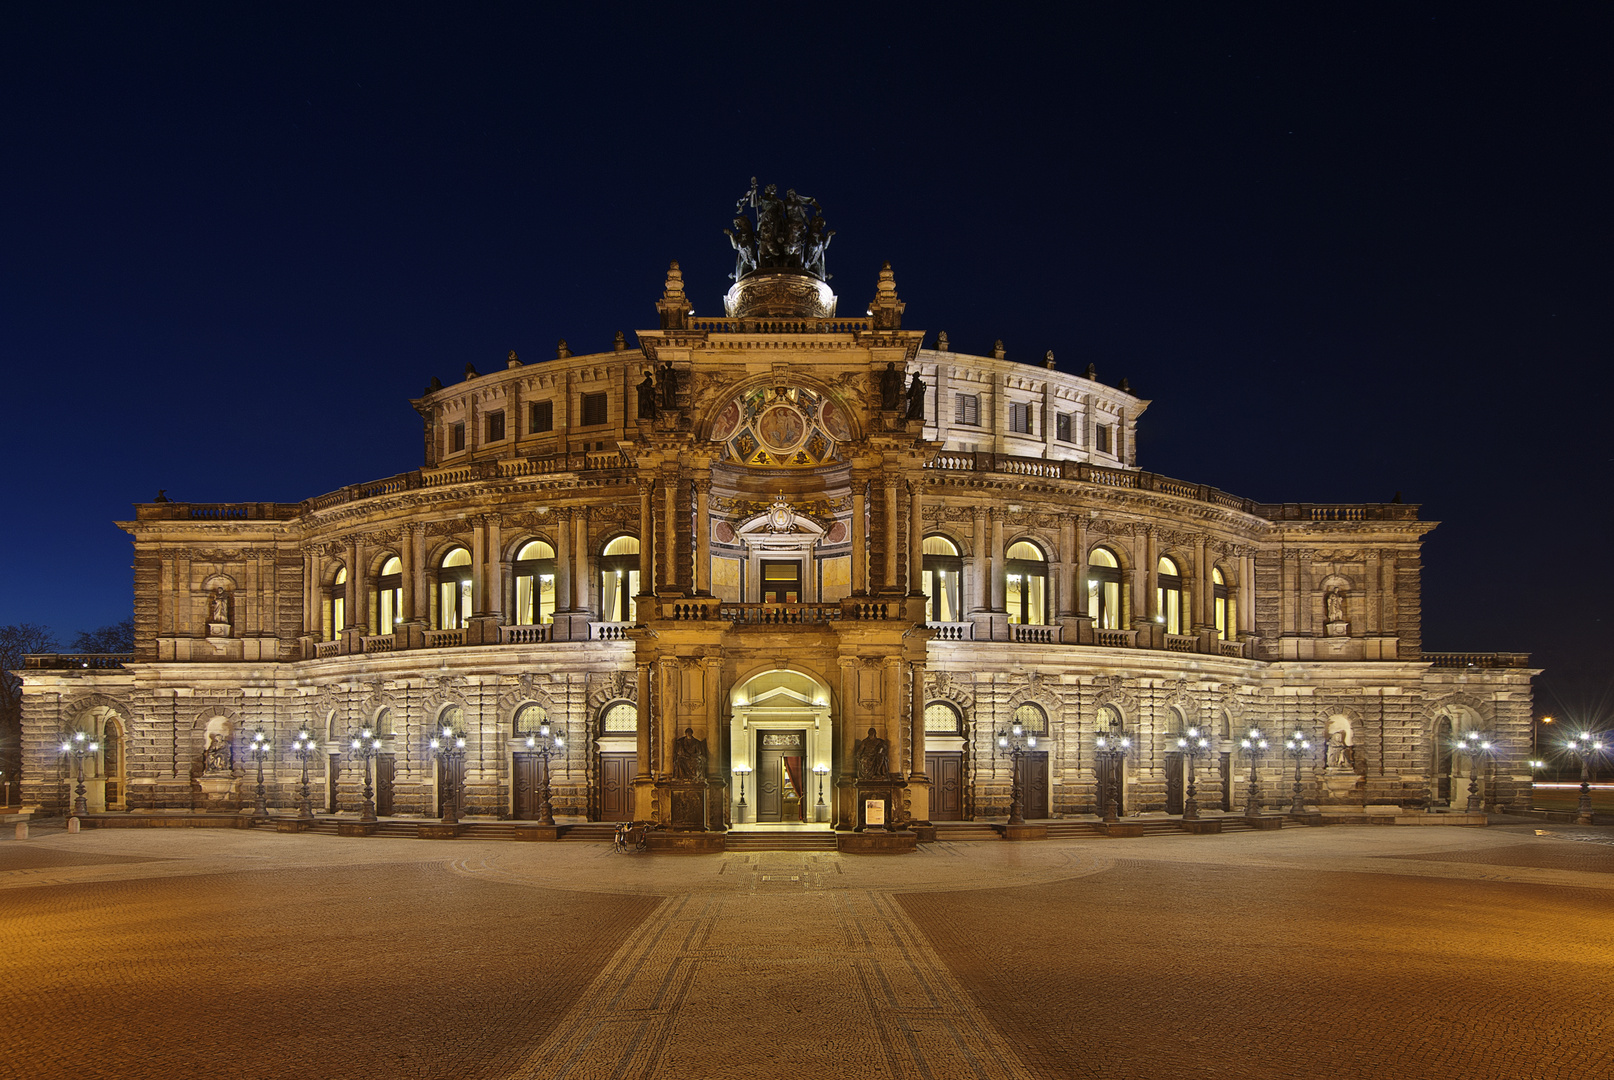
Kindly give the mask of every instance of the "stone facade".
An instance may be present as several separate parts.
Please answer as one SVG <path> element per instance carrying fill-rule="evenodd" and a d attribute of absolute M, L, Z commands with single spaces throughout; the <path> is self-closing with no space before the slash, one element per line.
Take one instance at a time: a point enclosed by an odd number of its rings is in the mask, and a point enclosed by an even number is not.
<path fill-rule="evenodd" d="M 869 318 L 794 316 L 694 318 L 675 263 L 657 308 L 660 326 L 599 354 L 558 356 L 432 387 L 412 404 L 423 419 L 424 468 L 291 504 L 142 504 L 124 528 L 134 539 L 136 652 L 130 657 L 33 657 L 24 673 L 24 800 L 61 811 L 72 795 L 63 734 L 86 730 L 105 747 L 85 762 L 91 809 L 235 809 L 250 804 L 256 780 L 246 741 L 262 729 L 278 750 L 265 766 L 270 805 L 293 807 L 301 769 L 287 749 L 300 729 L 318 741 L 309 781 L 317 808 L 356 809 L 366 767 L 345 752 L 351 734 L 369 726 L 384 743 L 374 779 L 382 814 L 437 816 L 445 793 L 428 740 L 446 722 L 466 731 L 463 813 L 531 817 L 522 734 L 544 717 L 566 741 L 549 768 L 554 812 L 564 819 L 630 818 L 685 829 L 721 829 L 751 813 L 856 825 L 858 741 L 884 738 L 902 820 L 998 817 L 1008 812 L 1012 767 L 996 736 L 1019 716 L 1040 736 L 1026 774 L 1028 807 L 1053 818 L 1100 810 L 1096 735 L 1124 731 L 1134 747 L 1120 768 L 1122 812 L 1180 811 L 1184 768 L 1176 740 L 1190 726 L 1208 733 L 1211 752 L 1197 763 L 1200 806 L 1244 807 L 1250 771 L 1238 739 L 1253 726 L 1272 737 L 1258 774 L 1258 802 L 1287 807 L 1297 773 L 1276 747 L 1298 729 L 1314 746 L 1298 767 L 1303 801 L 1318 808 L 1462 804 L 1468 763 L 1445 748 L 1463 730 L 1484 729 L 1495 741 L 1480 787 L 1488 805 L 1527 806 L 1531 668 L 1519 654 L 1425 654 L 1421 644 L 1420 545 L 1431 524 L 1411 505 L 1264 504 L 1138 469 L 1134 434 L 1148 401 L 1084 375 L 924 345 L 924 332 L 902 329 L 894 278 L 883 270 Z M 704 782 L 674 779 L 673 742 L 685 733 L 706 745 Z M 736 781 L 757 771 L 743 812 Z"/>

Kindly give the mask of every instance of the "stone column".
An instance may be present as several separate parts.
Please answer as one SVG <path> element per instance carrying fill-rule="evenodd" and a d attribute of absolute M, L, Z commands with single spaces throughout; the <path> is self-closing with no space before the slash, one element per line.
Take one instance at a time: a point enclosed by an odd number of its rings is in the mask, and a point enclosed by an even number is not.
<path fill-rule="evenodd" d="M 570 610 L 572 601 L 571 575 L 572 571 L 572 533 L 569 510 L 556 510 L 554 533 L 556 541 L 556 600 L 557 612 Z"/>
<path fill-rule="evenodd" d="M 987 508 L 978 502 L 974 507 L 973 528 L 972 570 L 969 595 L 966 601 L 970 612 L 988 610 L 990 606 L 990 591 L 987 559 L 990 546 Z"/>
<path fill-rule="evenodd" d="M 1247 635 L 1255 634 L 1256 623 L 1256 561 L 1253 554 L 1247 553 L 1241 558 L 1240 592 L 1241 600 L 1239 617 L 1240 633 Z"/>
<path fill-rule="evenodd" d="M 1362 606 L 1364 622 L 1363 632 L 1368 636 L 1377 636 L 1379 632 L 1379 613 L 1378 608 L 1382 588 L 1380 552 L 1376 549 L 1370 549 L 1365 554 L 1366 565 L 1365 574 L 1364 602 Z"/>
<path fill-rule="evenodd" d="M 489 514 L 487 520 L 485 568 L 487 583 L 486 608 L 489 614 L 498 619 L 503 615 L 504 579 L 502 557 L 502 538 L 501 519 L 498 514 Z"/>
<path fill-rule="evenodd" d="M 677 562 L 678 558 L 677 527 L 677 496 L 678 480 L 675 474 L 664 476 L 662 485 L 664 493 L 664 523 L 661 544 L 664 564 L 662 582 L 665 589 L 676 593 L 678 585 Z"/>
<path fill-rule="evenodd" d="M 589 594 L 588 569 L 589 535 L 587 507 L 578 507 L 573 511 L 572 520 L 574 533 L 573 544 L 573 555 L 575 562 L 572 580 L 572 607 L 574 611 L 588 611 L 588 598 Z"/>
<path fill-rule="evenodd" d="M 907 484 L 910 504 L 909 509 L 908 578 L 908 592 L 909 596 L 922 595 L 923 543 L 922 482 L 918 480 L 910 480 Z"/>
<path fill-rule="evenodd" d="M 471 552 L 472 566 L 472 616 L 480 616 L 486 613 L 487 595 L 486 584 L 484 579 L 486 532 L 485 518 L 480 515 L 473 519 Z"/>
<path fill-rule="evenodd" d="M 1079 580 L 1080 574 L 1076 564 L 1074 535 L 1077 524 L 1069 516 L 1062 516 L 1060 522 L 1059 547 L 1059 560 L 1063 568 L 1063 573 L 1051 576 L 1055 589 L 1055 611 L 1057 619 L 1062 620 L 1075 616 L 1075 599 L 1080 587 Z"/>
<path fill-rule="evenodd" d="M 697 595 L 710 596 L 710 542 L 709 499 L 712 483 L 709 478 L 699 478 L 693 481 L 695 497 L 694 528 L 695 532 L 695 573 L 694 590 Z"/>
<path fill-rule="evenodd" d="M 851 519 L 852 563 L 852 591 L 854 595 L 868 595 L 867 536 L 866 475 L 855 471 L 852 475 L 851 499 L 852 503 Z"/>
<path fill-rule="evenodd" d="M 648 662 L 638 662 L 637 667 L 637 680 L 636 775 L 634 780 L 635 796 L 635 821 L 651 821 L 654 797 L 653 777 L 651 759 L 651 703 L 652 665 Z"/>
<path fill-rule="evenodd" d="M 400 542 L 400 561 L 402 569 L 400 577 L 401 594 L 400 609 L 396 614 L 396 622 L 403 623 L 413 621 L 416 601 L 415 558 L 415 536 L 414 527 L 406 525 L 401 531 Z"/>
<path fill-rule="evenodd" d="M 897 579 L 898 516 L 897 511 L 897 477 L 887 468 L 882 478 L 885 550 L 884 555 L 884 579 L 881 591 L 900 591 L 901 584 Z"/>
<path fill-rule="evenodd" d="M 1073 600 L 1074 613 L 1083 616 L 1088 615 L 1088 544 L 1086 519 L 1078 516 L 1074 523 L 1074 552 L 1073 559 L 1075 596 Z"/>
<path fill-rule="evenodd" d="M 414 607 L 408 608 L 411 620 L 424 624 L 429 618 L 431 597 L 426 565 L 427 549 L 424 524 L 415 524 L 407 527 L 411 535 L 411 563 L 406 569 L 406 573 L 414 578 Z"/>
<path fill-rule="evenodd" d="M 312 551 L 304 549 L 304 632 L 318 638 L 322 629 L 320 625 L 322 608 L 319 595 L 319 575 L 320 563 L 319 556 Z"/>
<path fill-rule="evenodd" d="M 654 594 L 656 576 L 654 522 L 652 503 L 653 482 L 640 480 L 637 486 L 639 495 L 640 581 L 640 592 L 646 595 Z"/>
<path fill-rule="evenodd" d="M 1160 613 L 1158 591 L 1159 587 L 1158 576 L 1159 557 L 1157 536 L 1153 526 L 1147 526 L 1145 530 L 1144 605 L 1145 618 L 1151 627 L 1157 624 Z"/>
<path fill-rule="evenodd" d="M 359 545 L 357 536 L 347 537 L 346 557 L 347 578 L 345 586 L 344 599 L 347 625 L 353 628 L 362 624 L 364 617 L 361 605 L 363 596 L 360 585 L 363 575 L 359 562 Z"/>
<path fill-rule="evenodd" d="M 994 506 L 989 508 L 988 514 L 990 519 L 990 609 L 994 612 L 1006 612 L 1006 572 L 1004 562 L 1004 539 L 1005 511 L 1002 507 Z"/>
<path fill-rule="evenodd" d="M 1197 540 L 1195 547 L 1196 566 L 1195 571 L 1195 588 L 1193 596 L 1193 626 L 1194 630 L 1214 629 L 1214 591 L 1208 547 L 1209 537 L 1201 535 Z"/>
<path fill-rule="evenodd" d="M 1297 616 L 1296 632 L 1300 635 L 1311 635 L 1314 631 L 1314 624 L 1312 616 L 1312 600 L 1310 584 L 1311 574 L 1311 560 L 1309 552 L 1303 550 L 1298 553 L 1295 579 L 1293 583 Z"/>

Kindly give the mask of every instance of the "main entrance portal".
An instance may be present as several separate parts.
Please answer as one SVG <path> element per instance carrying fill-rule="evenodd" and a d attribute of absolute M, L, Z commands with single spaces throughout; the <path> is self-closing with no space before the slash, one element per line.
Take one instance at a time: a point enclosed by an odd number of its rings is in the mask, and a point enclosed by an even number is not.
<path fill-rule="evenodd" d="M 756 735 L 757 743 L 756 790 L 758 822 L 798 823 L 806 820 L 807 801 L 804 787 L 805 731 L 759 730 Z"/>
<path fill-rule="evenodd" d="M 828 804 L 819 805 L 819 791 L 832 770 L 833 730 L 829 689 L 805 672 L 778 669 L 759 673 L 736 686 L 731 699 L 730 768 L 743 777 L 749 776 L 748 805 L 741 811 L 738 784 L 731 791 L 731 821 L 784 825 L 829 821 Z"/>

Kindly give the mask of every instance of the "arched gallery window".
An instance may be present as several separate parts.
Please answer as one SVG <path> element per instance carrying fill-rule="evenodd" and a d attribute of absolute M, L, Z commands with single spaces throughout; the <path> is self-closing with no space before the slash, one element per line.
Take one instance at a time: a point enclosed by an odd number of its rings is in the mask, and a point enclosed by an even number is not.
<path fill-rule="evenodd" d="M 528 703 L 520 707 L 515 715 L 513 723 L 513 733 L 517 738 L 539 733 L 541 728 L 549 722 L 546 710 L 537 704 Z"/>
<path fill-rule="evenodd" d="M 336 640 L 347 626 L 346 617 L 345 598 L 347 578 L 347 569 L 343 566 L 338 566 L 326 591 L 326 599 L 325 640 Z"/>
<path fill-rule="evenodd" d="M 462 547 L 454 547 L 442 560 L 438 574 L 439 606 L 439 629 L 460 629 L 465 628 L 472 613 L 473 599 L 471 557 L 469 551 Z"/>
<path fill-rule="evenodd" d="M 1014 720 L 1021 725 L 1028 734 L 1043 735 L 1047 734 L 1047 716 L 1041 707 L 1034 703 L 1027 702 L 1016 708 L 1014 715 Z"/>
<path fill-rule="evenodd" d="M 1095 731 L 1099 734 L 1120 734 L 1123 730 L 1123 719 L 1119 709 L 1112 705 L 1105 704 L 1098 708 L 1095 720 Z"/>
<path fill-rule="evenodd" d="M 382 567 L 377 584 L 378 628 L 377 632 L 383 636 L 395 633 L 397 622 L 401 619 L 402 603 L 402 562 L 397 556 L 387 558 Z"/>
<path fill-rule="evenodd" d="M 632 734 L 637 732 L 638 718 L 636 706 L 629 702 L 617 702 L 608 706 L 602 714 L 601 725 L 601 734 Z"/>
<path fill-rule="evenodd" d="M 377 737 L 389 738 L 394 735 L 394 728 L 392 710 L 384 707 L 377 712 L 372 729 Z"/>
<path fill-rule="evenodd" d="M 1041 625 L 1047 623 L 1047 563 L 1042 551 L 1035 545 L 1026 541 L 1020 541 L 1010 546 L 1006 554 L 1006 602 L 1010 624 Z"/>
<path fill-rule="evenodd" d="M 1182 634 L 1184 630 L 1182 582 L 1177 564 L 1168 557 L 1160 557 L 1157 566 L 1157 621 L 1162 623 L 1167 634 Z"/>
<path fill-rule="evenodd" d="M 961 732 L 962 719 L 956 707 L 945 701 L 932 701 L 925 706 L 924 717 L 924 729 L 927 734 L 955 735 Z"/>
<path fill-rule="evenodd" d="M 555 607 L 555 554 L 549 543 L 535 540 L 526 544 L 517 552 L 513 570 L 515 594 L 514 599 L 513 622 L 520 625 L 552 624 Z"/>
<path fill-rule="evenodd" d="M 1219 640 L 1229 640 L 1229 616 L 1230 610 L 1228 585 L 1220 568 L 1212 568 L 1213 608 L 1214 622 Z"/>
<path fill-rule="evenodd" d="M 926 620 L 937 622 L 957 622 L 962 620 L 960 605 L 960 586 L 962 562 L 958 548 L 947 537 L 929 536 L 923 539 L 922 589 L 926 598 Z"/>
<path fill-rule="evenodd" d="M 639 591 L 639 541 L 633 536 L 619 536 L 606 545 L 600 560 L 600 572 L 601 620 L 608 622 L 634 622 L 637 618 L 635 597 Z"/>
<path fill-rule="evenodd" d="M 1122 575 L 1116 555 L 1104 547 L 1095 547 L 1090 554 L 1087 578 L 1088 602 L 1088 614 L 1097 629 L 1114 630 L 1121 629 L 1121 589 Z"/>

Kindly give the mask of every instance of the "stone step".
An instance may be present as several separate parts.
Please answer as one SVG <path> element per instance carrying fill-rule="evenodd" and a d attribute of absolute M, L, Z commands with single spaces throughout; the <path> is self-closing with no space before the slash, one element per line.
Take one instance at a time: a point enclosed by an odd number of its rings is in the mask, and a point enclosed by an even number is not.
<path fill-rule="evenodd" d="M 725 850 L 732 852 L 770 851 L 836 851 L 836 835 L 831 831 L 826 830 L 821 832 L 779 831 L 731 831 L 725 835 Z"/>

